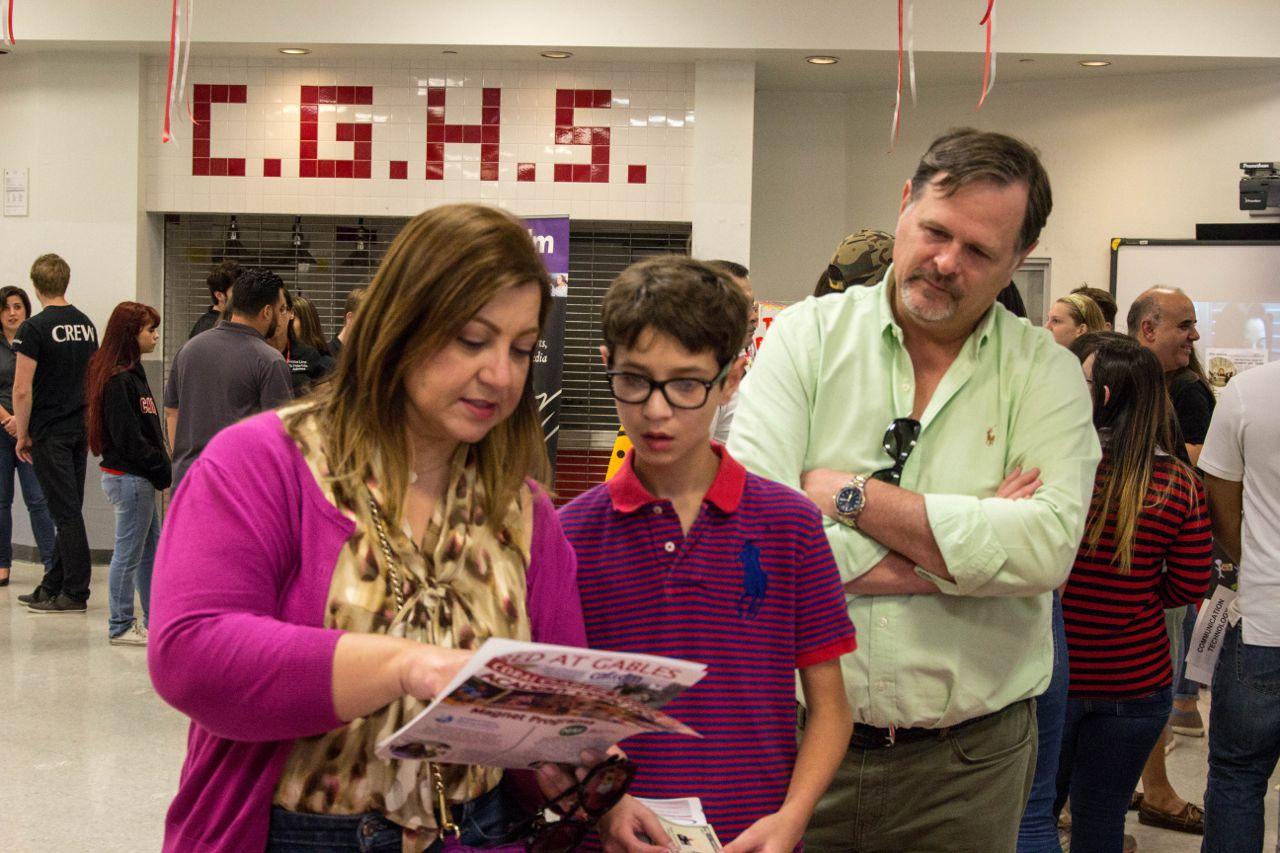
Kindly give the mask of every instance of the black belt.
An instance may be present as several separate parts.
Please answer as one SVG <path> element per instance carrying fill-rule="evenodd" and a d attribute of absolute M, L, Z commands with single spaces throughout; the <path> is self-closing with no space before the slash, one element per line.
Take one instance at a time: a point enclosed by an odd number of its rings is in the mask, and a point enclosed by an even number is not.
<path fill-rule="evenodd" d="M 886 748 L 894 745 L 933 740 L 940 740 L 952 733 L 997 716 L 1010 709 L 1006 708 L 976 717 L 950 726 L 939 728 L 882 728 L 856 723 L 850 739 L 850 749 L 870 750 Z"/>
<path fill-rule="evenodd" d="M 997 711 L 988 713 L 950 726 L 939 728 L 881 728 L 855 722 L 850 741 L 850 747 L 864 750 L 885 748 L 898 744 L 943 739 L 949 734 L 1002 714 L 1020 705 L 1033 701 L 1029 698 Z M 804 731 L 807 720 L 807 710 L 804 705 L 797 703 L 797 724 L 799 729 Z"/>

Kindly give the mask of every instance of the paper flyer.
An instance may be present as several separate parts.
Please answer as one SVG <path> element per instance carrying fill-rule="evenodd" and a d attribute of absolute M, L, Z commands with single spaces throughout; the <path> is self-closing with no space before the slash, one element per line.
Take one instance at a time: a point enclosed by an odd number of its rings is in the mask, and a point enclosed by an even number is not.
<path fill-rule="evenodd" d="M 705 676 L 705 665 L 649 655 L 601 651 L 490 638 L 448 687 L 420 714 L 376 747 L 380 757 L 523 769 L 546 762 L 578 764 L 582 750 L 601 752 L 637 732 L 663 732 L 698 737 L 697 733 L 658 709 Z"/>

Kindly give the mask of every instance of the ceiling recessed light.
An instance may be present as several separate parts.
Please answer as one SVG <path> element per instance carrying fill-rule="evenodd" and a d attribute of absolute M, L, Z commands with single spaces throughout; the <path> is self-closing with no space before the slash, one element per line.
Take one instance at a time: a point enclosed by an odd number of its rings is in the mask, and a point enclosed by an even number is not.
<path fill-rule="evenodd" d="M 543 51 L 540 55 L 545 58 L 558 60 L 571 58 L 574 55 L 570 52 L 561 50 L 549 50 L 547 51 Z"/>
<path fill-rule="evenodd" d="M 828 55 L 812 55 L 805 57 L 805 61 L 810 64 L 819 65 L 832 65 L 837 64 L 839 60 L 837 57 Z"/>
<path fill-rule="evenodd" d="M 311 49 L 296 47 L 292 47 L 290 48 L 285 48 L 279 49 L 280 53 L 293 56 L 307 55 L 311 53 Z"/>
<path fill-rule="evenodd" d="M 1089 60 L 1085 61 L 1080 61 L 1078 64 L 1083 67 L 1090 68 L 1097 68 L 1110 66 L 1112 63 L 1111 61 L 1097 60 Z"/>

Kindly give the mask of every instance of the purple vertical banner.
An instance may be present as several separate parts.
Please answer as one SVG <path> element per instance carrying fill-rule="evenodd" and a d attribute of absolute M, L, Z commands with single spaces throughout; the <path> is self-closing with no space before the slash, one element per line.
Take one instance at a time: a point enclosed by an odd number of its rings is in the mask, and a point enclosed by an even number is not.
<path fill-rule="evenodd" d="M 556 457 L 560 404 L 563 382 L 563 369 L 569 270 L 569 218 L 565 216 L 528 218 L 523 220 L 552 281 L 552 307 L 534 356 L 533 383 L 549 455 L 554 466 Z"/>

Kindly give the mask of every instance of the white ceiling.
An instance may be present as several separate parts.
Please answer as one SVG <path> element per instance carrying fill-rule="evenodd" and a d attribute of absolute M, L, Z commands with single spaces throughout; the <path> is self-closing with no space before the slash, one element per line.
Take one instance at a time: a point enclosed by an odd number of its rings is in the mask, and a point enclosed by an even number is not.
<path fill-rule="evenodd" d="M 1102 77 L 1254 69 L 1273 69 L 1280 85 L 1280 60 L 1226 57 L 1123 56 L 1043 54 L 996 54 L 997 81 L 1003 83 L 1056 79 L 1096 80 Z M 863 91 L 895 88 L 897 80 L 897 55 L 895 51 L 832 52 L 841 61 L 835 66 L 815 66 L 804 61 L 805 52 L 787 51 L 770 51 L 757 53 L 757 89 L 794 91 Z M 916 52 L 917 86 L 965 83 L 981 84 L 983 73 L 983 54 L 967 52 Z M 1111 60 L 1113 65 L 1103 68 L 1086 68 L 1079 65 L 1080 60 Z"/>
<path fill-rule="evenodd" d="M 687 64 L 702 60 L 744 60 L 756 63 L 756 89 L 771 91 L 816 91 L 849 92 L 893 90 L 897 79 L 897 52 L 873 50 L 821 51 L 839 58 L 837 65 L 817 66 L 804 61 L 810 50 L 704 50 L 665 48 L 574 47 L 571 60 L 546 60 L 538 52 L 554 46 L 307 44 L 314 52 L 308 56 L 287 59 L 277 51 L 288 44 L 207 43 L 195 42 L 192 47 L 192 60 L 256 59 L 298 62 L 302 64 L 370 60 L 442 63 L 461 67 L 494 63 L 531 62 L 569 69 L 585 65 L 670 63 Z M 1268 58 L 1009 53 L 996 55 L 998 84 L 1055 79 L 1097 80 L 1105 77 L 1240 70 L 1272 71 L 1280 86 L 1280 59 Z M 975 52 L 916 51 L 917 86 L 967 84 L 981 85 L 984 56 Z M 26 54 L 100 51 L 166 57 L 167 45 L 151 42 L 31 42 L 19 43 L 12 58 L 0 57 L 0 62 L 19 59 Z M 1104 68 L 1083 68 L 1080 60 L 1107 59 L 1114 64 Z"/>

